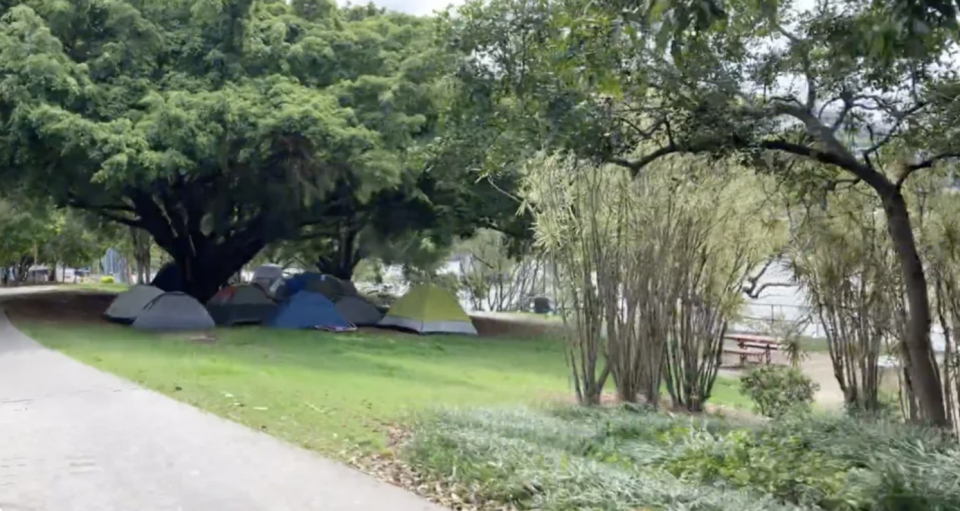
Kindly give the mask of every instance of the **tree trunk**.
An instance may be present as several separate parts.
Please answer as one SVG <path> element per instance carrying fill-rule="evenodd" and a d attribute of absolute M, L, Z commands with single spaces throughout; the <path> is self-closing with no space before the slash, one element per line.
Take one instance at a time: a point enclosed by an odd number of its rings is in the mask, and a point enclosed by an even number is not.
<path fill-rule="evenodd" d="M 360 252 L 356 247 L 356 240 L 359 232 L 348 222 L 341 225 L 340 236 L 336 245 L 336 252 L 333 257 L 325 256 L 319 256 L 315 264 L 318 270 L 322 273 L 331 275 L 342 280 L 348 281 L 352 280 L 354 271 L 361 258 Z"/>
<path fill-rule="evenodd" d="M 184 291 L 204 304 L 219 291 L 221 287 L 237 273 L 266 245 L 266 241 L 262 239 L 254 239 L 237 247 L 235 243 L 227 242 L 212 246 L 208 246 L 204 251 L 197 253 L 176 251 L 172 255 L 183 276 Z"/>
<path fill-rule="evenodd" d="M 205 303 L 235 274 L 261 251 L 272 238 L 268 233 L 276 234 L 276 229 L 266 216 L 257 216 L 216 232 L 207 232 L 200 226 L 204 213 L 201 199 L 196 196 L 196 190 L 187 188 L 178 192 L 183 208 L 166 193 L 161 193 L 158 198 L 142 192 L 136 192 L 130 197 L 139 218 L 138 226 L 148 232 L 159 246 L 170 255 L 181 273 L 182 291 Z"/>
<path fill-rule="evenodd" d="M 937 364 L 930 340 L 931 315 L 926 277 L 918 252 L 907 207 L 903 195 L 896 189 L 881 196 L 888 223 L 888 231 L 894 243 L 900 264 L 906 292 L 909 314 L 905 344 L 906 366 L 921 409 L 921 415 L 923 419 L 936 426 L 950 428 L 950 422 L 946 414 Z"/>
<path fill-rule="evenodd" d="M 130 228 L 133 247 L 133 253 L 136 265 L 137 279 L 138 283 L 142 284 L 150 282 L 151 264 L 151 254 L 150 254 L 152 242 L 149 233 L 142 229 L 132 227 Z"/>

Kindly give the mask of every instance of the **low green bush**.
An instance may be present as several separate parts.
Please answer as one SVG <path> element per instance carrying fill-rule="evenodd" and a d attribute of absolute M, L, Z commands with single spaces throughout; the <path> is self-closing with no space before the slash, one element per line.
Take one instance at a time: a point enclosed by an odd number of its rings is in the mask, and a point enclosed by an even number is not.
<path fill-rule="evenodd" d="M 100 279 L 100 283 L 105 284 L 111 284 L 115 283 L 115 280 L 113 276 L 101 276 Z"/>
<path fill-rule="evenodd" d="M 587 509 L 606 510 L 726 510 L 737 511 L 794 509 L 840 511 L 960 511 L 960 457 L 955 440 L 932 430 L 881 420 L 813 415 L 790 415 L 766 423 L 741 424 L 627 407 L 614 409 L 567 407 L 543 410 L 519 409 L 499 410 L 443 411 L 421 417 L 415 424 L 413 438 L 404 453 L 410 463 L 432 478 L 480 489 L 480 497 L 526 509 L 561 510 Z"/>
<path fill-rule="evenodd" d="M 797 368 L 773 365 L 765 365 L 754 368 L 741 378 L 741 392 L 751 398 L 758 413 L 765 416 L 774 418 L 781 417 L 788 413 L 796 413 L 809 412 L 814 396 L 819 386 Z"/>
<path fill-rule="evenodd" d="M 704 483 L 720 483 L 757 490 L 783 500 L 814 508 L 839 509 L 860 509 L 859 500 L 847 492 L 849 463 L 828 456 L 814 449 L 800 437 L 795 435 L 773 435 L 741 430 L 720 437 L 702 436 L 688 443 L 679 455 L 665 463 L 664 467 L 675 476 Z"/>

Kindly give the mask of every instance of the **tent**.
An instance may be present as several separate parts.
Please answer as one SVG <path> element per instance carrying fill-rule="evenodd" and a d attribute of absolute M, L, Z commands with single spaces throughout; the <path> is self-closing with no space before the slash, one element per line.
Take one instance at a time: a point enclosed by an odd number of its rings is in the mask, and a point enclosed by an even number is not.
<path fill-rule="evenodd" d="M 133 322 L 148 303 L 158 296 L 162 295 L 163 291 L 158 288 L 147 285 L 137 285 L 118 295 L 112 302 L 104 314 L 104 317 L 111 321 L 128 324 Z"/>
<path fill-rule="evenodd" d="M 208 301 L 207 310 L 217 325 L 256 324 L 264 322 L 276 312 L 277 305 L 259 285 L 241 285 L 224 288 Z"/>
<path fill-rule="evenodd" d="M 322 275 L 319 280 L 315 279 L 307 282 L 306 287 L 307 290 L 320 293 L 324 295 L 330 300 L 335 301 L 343 296 L 342 289 L 339 279 L 328 275 Z"/>
<path fill-rule="evenodd" d="M 323 275 L 315 272 L 304 272 L 293 276 L 286 280 L 285 285 L 287 296 L 292 296 L 308 288 L 308 285 L 316 286 L 316 283 L 323 280 Z"/>
<path fill-rule="evenodd" d="M 275 282 L 282 279 L 283 271 L 281 266 L 273 264 L 266 264 L 255 269 L 253 274 L 252 283 L 260 286 L 265 290 L 270 289 Z"/>
<path fill-rule="evenodd" d="M 179 267 L 174 263 L 168 263 L 159 270 L 151 283 L 151 285 L 166 292 L 175 292 L 184 290 L 184 282 L 183 275 Z"/>
<path fill-rule="evenodd" d="M 299 291 L 288 300 L 281 304 L 275 315 L 267 322 L 268 326 L 276 328 L 299 329 L 322 329 L 339 331 L 344 330 L 351 330 L 356 328 L 338 313 L 333 303 L 322 294 L 309 291 Z"/>
<path fill-rule="evenodd" d="M 203 305 L 192 297 L 184 293 L 178 292 L 167 292 L 158 296 L 148 303 L 134 321 L 132 325 L 135 329 L 150 330 L 164 330 L 173 331 L 202 330 L 214 328 L 215 323 Z"/>
<path fill-rule="evenodd" d="M 348 321 L 358 326 L 375 325 L 382 319 L 383 315 L 377 308 L 359 296 L 344 296 L 335 303 L 335 307 L 338 313 Z"/>
<path fill-rule="evenodd" d="M 274 281 L 272 285 L 267 290 L 269 296 L 276 300 L 286 300 L 290 295 L 287 287 L 287 283 L 285 279 L 281 278 Z"/>
<path fill-rule="evenodd" d="M 353 296 L 358 294 L 352 282 L 341 280 L 331 275 L 322 274 L 315 272 L 305 272 L 294 276 L 286 281 L 286 291 L 290 296 L 300 291 L 305 290 L 323 294 L 329 299 L 335 301 L 344 296 Z"/>
<path fill-rule="evenodd" d="M 433 285 L 421 285 L 415 287 L 394 303 L 378 325 L 385 326 L 392 326 L 415 331 L 419 333 L 458 333 L 476 335 L 477 332 L 469 317 L 460 306 L 455 296 L 448 291 Z"/>

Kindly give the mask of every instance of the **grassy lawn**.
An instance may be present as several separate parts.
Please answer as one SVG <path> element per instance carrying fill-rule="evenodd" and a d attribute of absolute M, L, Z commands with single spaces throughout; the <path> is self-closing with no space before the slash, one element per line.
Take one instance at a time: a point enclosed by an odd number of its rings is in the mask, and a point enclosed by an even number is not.
<path fill-rule="evenodd" d="M 311 449 L 334 455 L 351 446 L 373 451 L 385 447 L 389 425 L 406 420 L 411 412 L 438 407 L 467 407 L 504 404 L 557 402 L 571 395 L 561 343 L 551 339 L 472 338 L 436 336 L 423 337 L 392 332 L 340 334 L 248 328 L 216 330 L 216 343 L 195 342 L 182 335 L 156 335 L 140 333 L 123 326 L 103 324 L 62 325 L 44 321 L 19 320 L 16 325 L 37 341 L 84 362 L 235 421 L 265 431 Z M 748 400 L 739 394 L 735 380 L 718 379 L 712 402 L 737 407 L 748 407 Z"/>
<path fill-rule="evenodd" d="M 116 293 L 120 293 L 127 290 L 131 287 L 129 284 L 115 283 L 85 282 L 72 284 L 69 283 L 64 285 L 70 285 L 69 289 L 74 290 L 94 292 Z"/>
<path fill-rule="evenodd" d="M 222 416 L 281 437 L 311 449 L 332 454 L 354 444 L 367 450 L 384 447 L 386 427 L 417 408 L 543 401 L 565 396 L 568 388 L 566 370 L 558 342 L 550 340 L 472 339 L 453 337 L 423 337 L 400 334 L 337 334 L 302 331 L 283 331 L 254 328 L 218 330 L 216 344 L 201 344 L 176 335 L 159 336 L 139 333 L 121 326 L 79 325 L 65 326 L 21 321 L 17 325 L 35 340 L 77 359 Z"/>

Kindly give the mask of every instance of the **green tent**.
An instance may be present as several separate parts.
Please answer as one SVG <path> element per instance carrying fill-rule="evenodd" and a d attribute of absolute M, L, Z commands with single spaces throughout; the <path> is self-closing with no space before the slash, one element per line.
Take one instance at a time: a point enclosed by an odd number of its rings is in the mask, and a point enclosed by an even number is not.
<path fill-rule="evenodd" d="M 477 332 L 469 317 L 460 306 L 455 296 L 448 291 L 433 285 L 420 285 L 412 289 L 405 295 L 394 303 L 378 325 L 397 327 L 422 333 L 455 333 L 476 335 Z"/>

